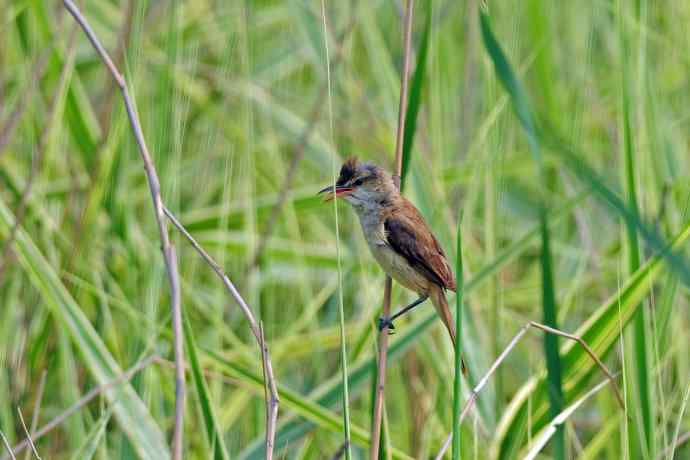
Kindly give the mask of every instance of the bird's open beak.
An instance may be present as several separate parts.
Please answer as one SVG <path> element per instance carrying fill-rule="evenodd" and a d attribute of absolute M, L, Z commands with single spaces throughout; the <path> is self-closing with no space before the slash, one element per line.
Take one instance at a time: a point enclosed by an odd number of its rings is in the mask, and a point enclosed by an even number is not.
<path fill-rule="evenodd" d="M 324 201 L 329 201 L 335 198 L 347 195 L 353 191 L 352 187 L 337 186 L 329 185 L 323 189 L 318 192 L 318 194 L 326 194 L 324 197 Z"/>

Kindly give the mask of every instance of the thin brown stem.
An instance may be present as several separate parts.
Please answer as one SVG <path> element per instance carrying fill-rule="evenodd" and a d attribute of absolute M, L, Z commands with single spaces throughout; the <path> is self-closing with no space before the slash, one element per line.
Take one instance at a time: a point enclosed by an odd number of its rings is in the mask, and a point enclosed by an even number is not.
<path fill-rule="evenodd" d="M 403 68 L 401 76 L 401 82 L 399 108 L 395 153 L 395 181 L 398 188 L 400 187 L 400 177 L 402 169 L 402 154 L 408 94 L 408 85 L 410 70 L 411 44 L 411 35 L 413 15 L 414 0 L 407 0 L 404 17 L 404 30 L 403 34 L 404 48 Z M 379 345 L 377 383 L 375 394 L 374 416 L 371 431 L 370 460 L 377 459 L 379 454 L 381 429 L 385 391 L 386 368 L 388 347 L 388 331 L 384 328 L 379 334 Z M 390 315 L 392 279 L 387 275 L 385 283 L 383 305 L 383 317 L 387 319 Z"/>
<path fill-rule="evenodd" d="M 272 460 L 279 404 L 278 393 L 270 356 L 263 333 L 263 328 L 256 320 L 252 311 L 232 282 L 219 265 L 203 248 L 184 227 L 170 210 L 164 207 L 163 210 L 165 215 L 187 240 L 202 258 L 211 268 L 221 280 L 232 298 L 236 301 L 249 323 L 253 334 L 261 350 L 262 364 L 266 393 L 266 412 L 267 416 L 266 425 L 266 458 Z"/>
<path fill-rule="evenodd" d="M 36 441 L 44 436 L 99 395 L 105 391 L 117 385 L 129 380 L 136 374 L 145 368 L 157 359 L 157 355 L 151 355 L 138 363 L 112 381 L 96 387 L 91 390 L 66 410 L 58 415 L 32 435 L 34 441 Z M 3 456 L 1 460 L 6 460 L 10 457 L 14 459 L 14 454 L 17 454 L 29 446 L 28 440 L 24 440 L 10 449 L 8 445 L 9 455 Z"/>
<path fill-rule="evenodd" d="M 618 402 L 623 410 L 625 406 L 622 396 L 619 391 L 619 390 L 615 384 L 615 380 L 613 376 L 599 358 L 582 338 L 578 336 L 532 321 L 530 324 L 531 326 L 549 333 L 573 340 L 580 344 L 586 352 L 598 366 L 606 376 L 612 385 L 611 385 Z"/>
<path fill-rule="evenodd" d="M 495 361 L 483 377 L 471 391 L 468 399 L 465 403 L 460 415 L 460 424 L 462 422 L 476 401 L 480 392 L 494 373 L 507 356 L 527 332 L 530 328 L 534 328 L 572 340 L 580 344 L 583 348 L 599 367 L 605 375 L 611 386 L 618 401 L 622 408 L 624 409 L 623 400 L 615 383 L 615 378 L 608 369 L 594 353 L 587 343 L 581 337 L 532 321 L 530 321 L 522 327 Z M 441 449 L 434 459 L 440 460 L 443 456 L 450 445 L 452 438 L 451 432 L 446 439 Z"/>
<path fill-rule="evenodd" d="M 172 460 L 178 460 L 182 459 L 183 435 L 183 422 L 185 406 L 185 383 L 180 286 L 175 251 L 170 241 L 167 229 L 167 223 L 165 219 L 158 175 L 148 150 L 135 106 L 130 96 L 125 80 L 96 36 L 86 19 L 71 0 L 63 0 L 64 5 L 83 30 L 114 79 L 122 94 L 130 124 L 134 134 L 144 166 L 154 207 L 164 261 L 166 266 L 170 289 L 173 342 L 176 366 L 176 382 L 175 417 L 172 441 Z"/>

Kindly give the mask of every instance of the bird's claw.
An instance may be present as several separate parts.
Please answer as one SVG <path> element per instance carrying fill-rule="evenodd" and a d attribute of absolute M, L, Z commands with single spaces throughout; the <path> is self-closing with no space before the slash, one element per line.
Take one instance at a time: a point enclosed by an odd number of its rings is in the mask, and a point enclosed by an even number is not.
<path fill-rule="evenodd" d="M 387 328 L 389 329 L 389 334 L 393 334 L 395 329 L 394 325 L 390 319 L 385 317 L 380 317 L 378 321 L 378 330 L 381 331 Z"/>

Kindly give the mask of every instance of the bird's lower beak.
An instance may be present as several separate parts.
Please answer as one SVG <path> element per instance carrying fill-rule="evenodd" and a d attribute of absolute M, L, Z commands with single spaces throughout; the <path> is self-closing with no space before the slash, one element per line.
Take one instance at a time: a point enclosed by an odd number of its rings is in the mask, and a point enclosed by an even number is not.
<path fill-rule="evenodd" d="M 338 197 L 347 195 L 354 190 L 350 187 L 337 186 L 329 185 L 323 189 L 318 192 L 318 194 L 324 194 L 324 200 L 326 202 Z"/>

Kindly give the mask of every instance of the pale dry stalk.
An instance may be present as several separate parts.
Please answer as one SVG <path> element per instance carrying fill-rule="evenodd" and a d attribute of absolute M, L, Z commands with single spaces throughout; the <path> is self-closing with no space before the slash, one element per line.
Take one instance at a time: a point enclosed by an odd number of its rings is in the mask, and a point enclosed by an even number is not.
<path fill-rule="evenodd" d="M 394 178 L 397 186 L 400 187 L 400 178 L 402 167 L 402 154 L 407 102 L 408 84 L 410 71 L 411 39 L 414 0 L 407 0 L 404 17 L 404 30 L 403 34 L 404 48 L 403 68 L 401 76 L 401 83 L 395 154 L 395 174 Z M 370 460 L 377 459 L 379 454 L 381 429 L 385 392 L 385 385 L 388 343 L 388 331 L 384 327 L 379 334 L 379 345 L 377 381 L 375 395 L 374 416 L 371 431 Z M 383 317 L 388 318 L 390 314 L 391 301 L 392 279 L 387 275 L 385 283 L 383 305 Z"/>

